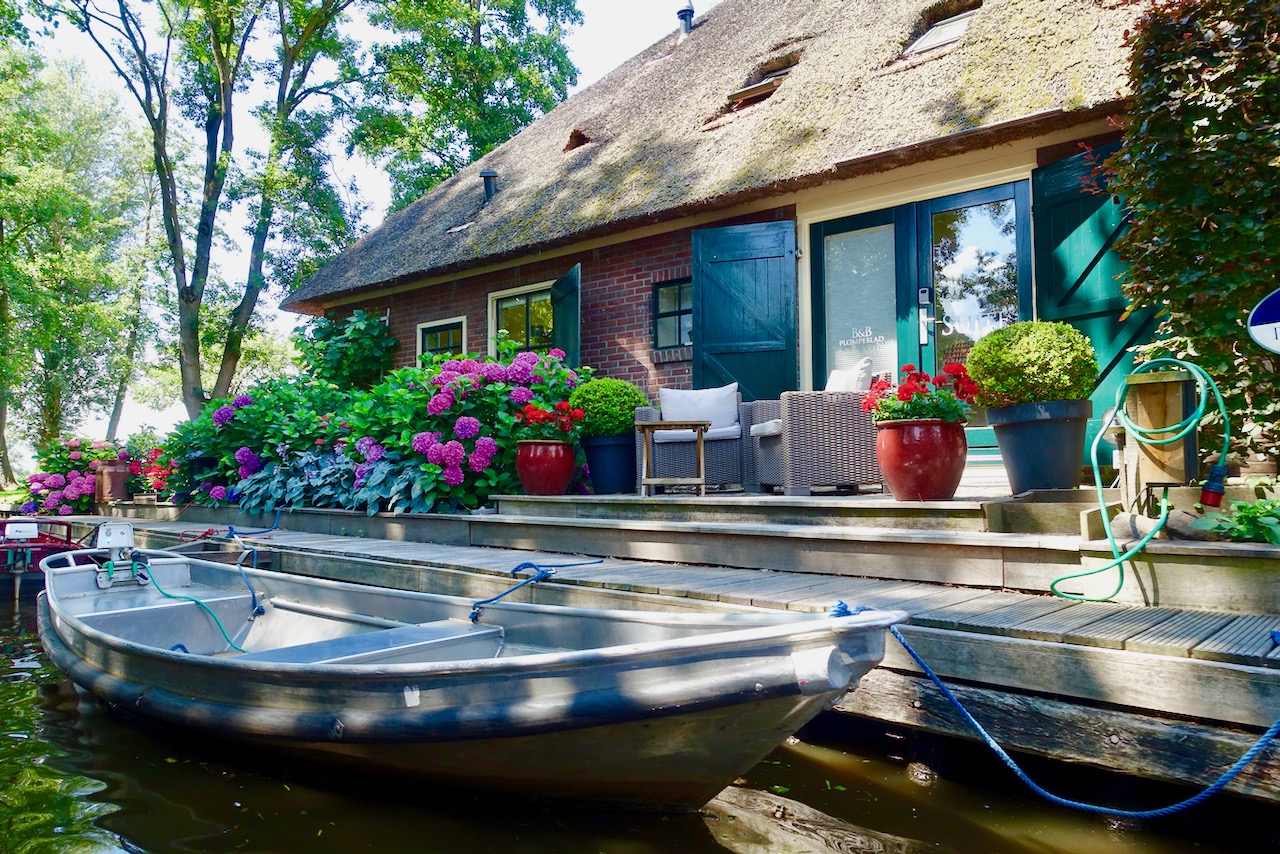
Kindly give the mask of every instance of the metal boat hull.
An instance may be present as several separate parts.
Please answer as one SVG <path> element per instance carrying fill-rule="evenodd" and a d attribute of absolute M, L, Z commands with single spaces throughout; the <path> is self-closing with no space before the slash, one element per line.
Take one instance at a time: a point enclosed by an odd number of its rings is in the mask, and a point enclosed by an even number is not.
<path fill-rule="evenodd" d="M 472 787 L 659 809 L 695 809 L 846 692 L 883 656 L 884 628 L 903 616 L 891 611 L 836 618 L 784 613 L 693 614 L 569 608 L 516 602 L 487 605 L 474 626 L 465 620 L 471 601 L 247 570 L 242 581 L 236 568 L 155 552 L 147 570 L 164 588 L 121 581 L 104 591 L 87 583 L 100 570 L 73 557 L 46 571 L 49 587 L 39 606 L 40 633 L 48 654 L 76 683 L 108 702 L 155 721 L 298 752 Z M 496 644 L 494 653 L 453 659 L 450 648 L 471 656 L 486 643 Z M 249 597 L 266 606 L 264 615 L 246 619 Z M 204 601 L 203 608 L 174 594 Z"/>

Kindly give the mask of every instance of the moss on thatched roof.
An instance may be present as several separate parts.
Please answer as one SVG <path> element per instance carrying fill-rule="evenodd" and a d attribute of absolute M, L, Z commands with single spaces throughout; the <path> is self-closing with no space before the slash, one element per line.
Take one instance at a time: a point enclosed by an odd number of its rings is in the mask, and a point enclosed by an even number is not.
<path fill-rule="evenodd" d="M 960 42 L 902 62 L 902 51 L 921 31 L 925 16 L 938 0 L 724 0 L 695 22 L 693 33 L 681 39 L 674 15 L 673 32 L 590 87 L 574 95 L 509 141 L 394 215 L 328 264 L 285 302 L 285 308 L 314 312 L 335 297 L 443 275 L 667 219 L 811 186 L 862 170 L 994 144 L 1010 134 L 1072 121 L 1115 103 L 1126 89 L 1123 33 L 1134 17 L 1132 7 L 1113 0 L 985 0 Z M 731 112 L 728 96 L 791 62 L 795 64 L 771 96 Z M 486 204 L 479 172 L 496 170 L 500 191 Z"/>

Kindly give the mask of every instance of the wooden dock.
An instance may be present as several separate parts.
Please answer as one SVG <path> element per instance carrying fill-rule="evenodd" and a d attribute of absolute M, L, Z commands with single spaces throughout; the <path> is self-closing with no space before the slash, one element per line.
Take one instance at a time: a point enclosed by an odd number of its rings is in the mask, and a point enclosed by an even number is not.
<path fill-rule="evenodd" d="M 580 604 L 600 604 L 599 595 L 631 597 L 639 607 L 751 607 L 821 611 L 837 602 L 906 611 L 911 616 L 901 633 L 1006 748 L 1199 787 L 1215 780 L 1280 714 L 1280 652 L 1270 633 L 1280 629 L 1280 610 L 1267 606 L 1275 592 L 1217 602 L 1207 591 L 1215 583 L 1209 557 L 1179 558 L 1173 543 L 1163 544 L 1176 574 L 1198 568 L 1205 607 L 1144 601 L 1166 576 L 1138 573 L 1122 603 L 1074 602 L 1011 585 L 1005 579 L 1068 572 L 1101 548 L 1082 534 L 989 531 L 990 512 L 975 514 L 972 502 L 956 502 L 953 517 L 935 509 L 938 527 L 924 528 L 892 515 L 921 508 L 881 500 L 865 502 L 864 516 L 849 517 L 850 501 L 824 516 L 821 502 L 781 501 L 774 516 L 753 500 L 736 509 L 738 521 L 727 521 L 708 505 L 725 500 L 709 498 L 643 519 L 646 504 L 634 504 L 630 515 L 606 502 L 601 515 L 590 516 L 589 500 L 561 503 L 557 515 L 520 513 L 433 520 L 433 532 L 452 531 L 444 542 L 412 542 L 404 517 L 367 520 L 382 536 L 368 536 L 364 517 L 289 515 L 278 529 L 244 538 L 256 547 L 270 550 L 283 571 L 482 597 L 510 585 L 510 570 L 524 562 L 564 564 L 603 554 L 601 562 L 558 569 L 554 583 Z M 970 738 L 974 735 L 901 647 L 890 639 L 884 663 L 839 705 L 839 711 L 915 729 Z M 1280 801 L 1280 745 L 1274 744 L 1229 787 L 1237 794 Z M 202 532 L 218 515 L 202 508 L 188 521 L 132 520 L 157 546 Z M 739 563 L 763 535 L 789 545 L 795 557 L 772 566 L 726 566 L 711 558 L 717 554 Z M 835 544 L 877 561 L 852 561 L 853 568 L 795 571 L 815 542 L 818 551 Z M 705 540 L 690 552 L 697 560 L 645 560 L 636 544 L 681 542 L 698 534 Z M 1235 552 L 1228 563 L 1249 577 L 1257 568 L 1235 564 L 1259 559 L 1272 575 L 1280 549 Z M 992 584 L 986 562 L 994 551 L 998 562 L 1021 567 Z M 463 525 L 471 531 L 464 543 L 451 525 Z M 529 541 L 540 530 L 540 548 Z"/>

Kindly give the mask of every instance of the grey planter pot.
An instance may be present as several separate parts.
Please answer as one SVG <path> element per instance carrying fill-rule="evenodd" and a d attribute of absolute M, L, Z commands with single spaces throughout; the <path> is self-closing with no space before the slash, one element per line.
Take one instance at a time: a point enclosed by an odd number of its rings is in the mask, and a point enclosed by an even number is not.
<path fill-rule="evenodd" d="M 581 437 L 580 443 L 585 454 L 594 494 L 619 494 L 635 492 L 636 479 L 636 455 L 634 434 L 628 433 L 610 436 Z"/>
<path fill-rule="evenodd" d="M 995 434 L 1014 494 L 1035 490 L 1077 488 L 1081 482 L 1086 426 L 1093 410 L 1090 400 L 1038 402 L 986 409 L 987 419 Z"/>

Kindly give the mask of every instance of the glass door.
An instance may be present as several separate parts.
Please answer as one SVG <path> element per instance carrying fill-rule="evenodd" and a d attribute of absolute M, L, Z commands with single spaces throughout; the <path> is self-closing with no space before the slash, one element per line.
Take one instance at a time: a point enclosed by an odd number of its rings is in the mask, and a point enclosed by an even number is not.
<path fill-rule="evenodd" d="M 936 374 L 948 363 L 966 363 L 972 344 L 992 331 L 1016 321 L 1031 307 L 1029 230 L 1025 184 L 1014 184 L 922 203 L 918 215 L 922 246 L 917 304 L 921 367 Z M 974 409 L 969 422 L 968 441 L 972 448 L 994 447 L 994 436 L 986 425 L 985 411 Z"/>

